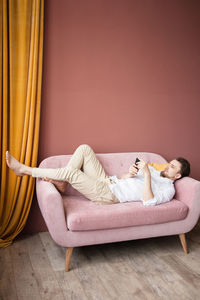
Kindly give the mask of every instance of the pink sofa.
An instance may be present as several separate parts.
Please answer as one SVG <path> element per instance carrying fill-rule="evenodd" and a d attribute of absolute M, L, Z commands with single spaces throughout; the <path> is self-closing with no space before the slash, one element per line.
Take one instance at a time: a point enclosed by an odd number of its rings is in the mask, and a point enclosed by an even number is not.
<path fill-rule="evenodd" d="M 66 264 L 65 269 L 68 271 L 73 248 L 80 246 L 105 243 L 170 235 L 179 235 L 185 253 L 187 253 L 187 246 L 185 237 L 185 233 L 189 232 L 197 223 L 200 213 L 200 182 L 189 177 L 185 177 L 175 183 L 176 193 L 175 197 L 172 201 L 156 206 L 146 207 L 140 202 L 123 203 L 108 205 L 103 205 L 94 203 L 85 198 L 70 186 L 67 187 L 65 195 L 61 195 L 54 186 L 53 184 L 37 179 L 36 188 L 38 202 L 43 216 L 51 236 L 56 243 L 67 248 L 66 253 Z M 118 175 L 125 173 L 138 156 L 148 162 L 161 163 L 167 162 L 164 158 L 157 154 L 149 153 L 134 153 L 123 153 L 97 154 L 108 175 Z M 40 167 L 51 168 L 58 168 L 66 165 L 71 155 L 51 156 L 41 162 Z"/>

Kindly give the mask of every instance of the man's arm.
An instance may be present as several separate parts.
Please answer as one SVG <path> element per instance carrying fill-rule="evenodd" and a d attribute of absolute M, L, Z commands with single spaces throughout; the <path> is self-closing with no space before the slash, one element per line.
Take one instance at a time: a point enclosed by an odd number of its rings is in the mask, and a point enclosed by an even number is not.
<path fill-rule="evenodd" d="M 151 180 L 151 174 L 147 164 L 144 160 L 140 159 L 140 161 L 137 165 L 139 169 L 141 169 L 144 175 L 144 179 L 143 196 L 143 201 L 147 201 L 154 198 L 154 195 L 152 191 Z"/>

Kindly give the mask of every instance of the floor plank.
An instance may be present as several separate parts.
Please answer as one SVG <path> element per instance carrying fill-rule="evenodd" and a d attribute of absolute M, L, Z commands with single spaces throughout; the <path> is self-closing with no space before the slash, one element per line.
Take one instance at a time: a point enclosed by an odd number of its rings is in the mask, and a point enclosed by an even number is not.
<path fill-rule="evenodd" d="M 74 257 L 73 265 L 74 271 L 77 277 L 81 283 L 83 287 L 85 295 L 86 295 L 87 299 L 96 300 L 100 300 L 111 299 L 109 294 L 107 290 L 97 276 L 92 266 L 92 263 L 84 253 L 85 247 L 81 247 L 77 249 L 75 249 L 76 257 Z"/>
<path fill-rule="evenodd" d="M 109 250 L 111 245 L 104 245 L 103 247 L 99 246 L 85 247 L 85 254 L 92 263 L 92 267 L 102 283 L 107 290 L 110 296 L 110 299 L 150 299 L 156 299 L 155 295 L 151 291 L 145 283 L 141 281 L 136 272 L 123 260 L 118 257 L 116 264 L 110 261 L 110 258 L 105 255 L 106 249 L 108 246 Z M 127 290 L 127 283 L 129 288 Z"/>
<path fill-rule="evenodd" d="M 169 299 L 197 299 L 198 294 L 198 290 L 194 287 L 188 286 L 188 281 L 185 281 L 180 272 L 174 272 L 174 268 L 172 268 L 171 264 L 164 261 L 156 254 L 155 256 L 151 249 L 151 239 L 146 240 L 142 240 L 135 243 L 124 243 L 120 245 L 117 249 L 113 247 L 112 252 L 116 252 L 116 257 L 123 256 L 123 259 L 129 261 L 132 267 L 140 276 L 141 280 L 144 280 L 150 286 L 152 291 L 158 298 Z M 180 286 L 180 289 L 176 288 Z M 159 249 L 156 250 L 159 252 Z"/>
<path fill-rule="evenodd" d="M 16 288 L 15 283 L 13 268 L 12 262 L 12 258 L 10 252 L 11 248 L 9 247 L 1 249 L 0 250 L 0 299 L 7 299 L 18 300 Z"/>
<path fill-rule="evenodd" d="M 59 271 L 63 270 L 65 263 L 65 253 L 62 247 L 59 246 L 53 241 L 48 232 L 41 232 L 43 233 L 39 233 L 39 235 L 45 249 L 51 265 L 54 271 Z"/>
<path fill-rule="evenodd" d="M 17 295 L 18 299 L 23 300 L 28 300 L 26 299 L 33 300 L 37 299 L 39 300 L 41 299 L 38 287 L 38 278 L 36 277 L 30 261 L 30 258 L 25 246 L 25 240 L 21 239 L 20 240 L 16 240 L 10 247 L 13 267 L 14 276 L 15 280 Z"/>
<path fill-rule="evenodd" d="M 52 268 L 59 283 L 65 298 L 65 299 L 69 299 L 80 300 L 78 299 L 86 300 L 87 298 L 84 292 L 83 286 L 82 285 L 79 279 L 76 275 L 73 268 L 70 272 L 65 272 L 64 268 L 65 266 L 65 253 L 66 249 L 55 244 L 48 232 L 44 232 L 39 234 L 40 238 L 41 239 L 47 255 L 50 261 L 51 265 Z M 75 265 L 74 261 L 76 261 L 77 253 L 77 251 L 81 251 L 80 248 L 76 248 L 78 249 L 74 249 L 73 254 L 71 260 L 70 268 Z"/>
<path fill-rule="evenodd" d="M 26 248 L 27 248 L 30 259 L 34 274 L 37 279 L 38 287 L 41 298 L 45 300 L 63 300 L 65 299 L 58 281 L 54 272 L 51 267 L 50 261 L 49 260 L 46 254 L 46 249 L 44 248 L 40 238 L 39 235 L 34 235 L 30 237 L 32 238 L 27 238 L 25 242 L 26 242 Z"/>
<path fill-rule="evenodd" d="M 56 277 L 60 284 L 60 286 L 65 297 L 65 299 L 82 300 L 86 300 L 88 299 L 85 294 L 84 289 L 79 279 L 76 275 L 73 269 L 69 272 L 61 271 L 56 271 Z"/>

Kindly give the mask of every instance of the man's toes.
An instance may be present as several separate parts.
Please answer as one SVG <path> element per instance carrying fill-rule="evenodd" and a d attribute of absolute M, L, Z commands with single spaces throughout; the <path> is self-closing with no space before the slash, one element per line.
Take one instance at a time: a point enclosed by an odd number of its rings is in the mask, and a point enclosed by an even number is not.
<path fill-rule="evenodd" d="M 9 153 L 10 152 L 6 151 L 6 161 L 8 165 L 9 163 Z"/>

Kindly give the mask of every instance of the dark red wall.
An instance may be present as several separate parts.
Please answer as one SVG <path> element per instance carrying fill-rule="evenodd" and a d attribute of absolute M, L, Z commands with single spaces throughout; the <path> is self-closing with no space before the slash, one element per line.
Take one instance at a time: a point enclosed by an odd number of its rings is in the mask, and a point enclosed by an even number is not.
<path fill-rule="evenodd" d="M 145 151 L 158 153 L 162 155 L 168 160 L 178 156 L 186 157 L 191 163 L 193 177 L 200 180 L 200 157 L 199 153 L 200 143 L 199 134 L 200 124 L 199 120 L 200 106 L 199 96 L 200 92 L 200 1 L 190 0 L 84 0 L 45 0 L 45 21 L 44 62 L 41 117 L 41 127 L 39 149 L 39 162 L 47 156 L 68 153 L 72 153 L 79 144 L 84 143 L 90 144 L 96 152 L 112 152 Z M 32 224 L 39 215 L 37 205 L 33 203 L 30 218 Z"/>

